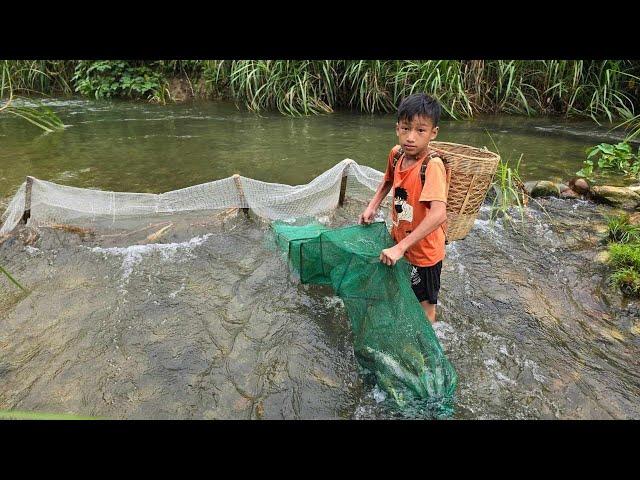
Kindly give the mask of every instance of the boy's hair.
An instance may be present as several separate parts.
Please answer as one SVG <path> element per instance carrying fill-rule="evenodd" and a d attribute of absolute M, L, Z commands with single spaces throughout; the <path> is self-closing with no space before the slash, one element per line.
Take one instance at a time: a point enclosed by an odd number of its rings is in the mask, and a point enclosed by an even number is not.
<path fill-rule="evenodd" d="M 401 102 L 398 108 L 398 123 L 402 120 L 411 121 L 416 116 L 424 116 L 428 118 L 432 121 L 434 127 L 438 126 L 441 113 L 441 106 L 437 100 L 427 94 L 419 93 L 405 97 Z"/>

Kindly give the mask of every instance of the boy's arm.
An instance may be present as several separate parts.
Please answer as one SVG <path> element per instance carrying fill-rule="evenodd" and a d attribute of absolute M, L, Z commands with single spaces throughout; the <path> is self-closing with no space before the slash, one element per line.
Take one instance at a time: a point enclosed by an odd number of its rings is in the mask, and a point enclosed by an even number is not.
<path fill-rule="evenodd" d="M 378 187 L 374 196 L 363 213 L 359 216 L 358 223 L 360 224 L 364 223 L 368 224 L 371 223 L 373 218 L 381 203 L 387 195 L 391 189 L 393 182 L 390 180 L 386 180 L 384 178 Z"/>
<path fill-rule="evenodd" d="M 436 201 L 432 201 L 429 212 L 416 228 L 406 237 L 396 245 L 382 251 L 380 255 L 380 261 L 390 266 L 395 264 L 399 259 L 403 257 L 405 253 L 410 247 L 435 230 L 447 219 L 446 206 L 446 202 Z"/>
<path fill-rule="evenodd" d="M 369 203 L 364 212 L 359 216 L 358 221 L 359 224 L 365 223 L 368 224 L 372 222 L 378 208 L 393 186 L 393 161 L 394 153 L 398 146 L 392 148 L 387 159 L 387 165 L 384 176 L 374 195 L 373 199 Z"/>

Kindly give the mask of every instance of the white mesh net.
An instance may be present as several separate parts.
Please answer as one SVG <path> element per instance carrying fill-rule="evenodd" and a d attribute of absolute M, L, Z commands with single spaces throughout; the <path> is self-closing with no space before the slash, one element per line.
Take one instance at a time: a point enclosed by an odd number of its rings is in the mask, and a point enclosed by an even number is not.
<path fill-rule="evenodd" d="M 365 189 L 368 198 L 382 180 L 382 173 L 370 167 L 358 165 L 354 160 L 346 159 L 320 175 L 305 185 L 293 186 L 264 182 L 240 176 L 236 176 L 160 194 L 112 192 L 64 186 L 33 178 L 30 206 L 29 225 L 72 224 L 80 225 L 93 224 L 106 228 L 117 225 L 122 226 L 122 221 L 192 212 L 205 214 L 231 208 L 249 208 L 257 215 L 272 220 L 287 220 L 321 214 L 334 209 L 338 204 L 343 177 L 348 177 L 347 194 L 357 196 Z M 25 210 L 26 181 L 14 196 L 2 218 L 1 234 L 10 232 L 18 224 Z"/>
<path fill-rule="evenodd" d="M 1 225 L 0 230 L 0 235 L 6 234 L 13 230 L 22 217 L 25 209 L 25 197 L 26 181 L 19 188 L 10 201 L 6 210 L 0 218 Z"/>

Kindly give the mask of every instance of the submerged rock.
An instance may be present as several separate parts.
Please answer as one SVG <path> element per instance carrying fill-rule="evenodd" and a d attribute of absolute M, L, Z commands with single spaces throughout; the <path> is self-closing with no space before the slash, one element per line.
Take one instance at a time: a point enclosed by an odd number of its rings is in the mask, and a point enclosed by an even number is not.
<path fill-rule="evenodd" d="M 626 209 L 636 209 L 640 207 L 640 194 L 627 187 L 601 186 L 594 186 L 591 190 L 595 201 Z"/>
<path fill-rule="evenodd" d="M 549 196 L 560 197 L 560 190 L 557 185 L 553 182 L 549 181 L 539 181 L 532 190 L 530 195 L 533 197 L 551 197 Z"/>

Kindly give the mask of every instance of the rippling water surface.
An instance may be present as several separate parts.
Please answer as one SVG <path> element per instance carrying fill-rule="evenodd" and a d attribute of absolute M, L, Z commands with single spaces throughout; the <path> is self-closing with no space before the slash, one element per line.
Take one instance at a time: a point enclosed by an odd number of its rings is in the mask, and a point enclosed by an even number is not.
<path fill-rule="evenodd" d="M 119 101 L 103 102 L 84 100 L 45 100 L 68 127 L 62 132 L 46 135 L 20 119 L 8 116 L 0 117 L 0 198 L 10 195 L 27 175 L 68 185 L 108 190 L 158 193 L 226 177 L 235 173 L 265 181 L 292 184 L 303 184 L 347 157 L 380 170 L 385 169 L 387 154 L 396 141 L 393 115 L 362 115 L 342 113 L 304 118 L 290 118 L 274 113 L 257 116 L 237 109 L 231 104 L 207 102 L 165 106 Z M 550 179 L 567 180 L 581 167 L 586 148 L 602 141 L 614 141 L 621 134 L 607 126 L 599 127 L 591 121 L 496 116 L 458 122 L 442 120 L 440 128 L 439 140 L 493 148 L 492 137 L 503 157 L 514 162 L 523 154 L 522 173 L 525 180 Z"/>
<path fill-rule="evenodd" d="M 349 323 L 341 301 L 327 288 L 301 284 L 272 244 L 267 223 L 228 211 L 210 219 L 171 218 L 162 223 L 141 223 L 139 231 L 101 232 L 85 235 L 52 228 L 22 228 L 0 246 L 0 262 L 31 290 L 25 295 L 0 279 L 0 409 L 74 413 L 113 418 L 396 418 L 404 414 L 389 409 L 380 390 L 362 381 L 354 358 Z M 608 267 L 601 260 L 604 225 L 611 209 L 580 201 L 548 199 L 528 209 L 525 229 L 517 231 L 501 221 L 490 223 L 486 205 L 467 239 L 449 244 L 443 269 L 437 334 L 460 379 L 454 418 L 640 418 L 640 313 L 638 302 L 628 301 L 607 284 Z M 259 119 L 223 105 L 190 105 L 163 107 L 124 103 L 106 103 L 62 100 L 57 107 L 69 127 L 60 135 L 41 135 L 13 122 L 0 121 L 0 192 L 7 196 L 26 174 L 66 184 L 119 190 L 160 192 L 238 173 L 263 180 L 303 184 L 346 156 L 382 170 L 388 146 L 393 143 L 392 117 L 334 116 L 295 120 L 272 115 Z M 562 177 L 581 161 L 581 149 L 595 139 L 570 133 L 544 133 L 545 121 L 496 120 L 442 125 L 442 140 L 479 144 L 486 126 L 504 151 L 528 151 L 527 176 Z M 334 226 L 353 224 L 364 204 L 361 198 L 349 198 L 345 207 L 320 220 Z M 173 226 L 154 244 L 144 239 L 173 221 Z M 558 154 L 556 166 L 543 159 Z M 584 132 L 585 124 L 570 126 Z"/>

